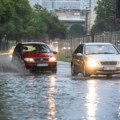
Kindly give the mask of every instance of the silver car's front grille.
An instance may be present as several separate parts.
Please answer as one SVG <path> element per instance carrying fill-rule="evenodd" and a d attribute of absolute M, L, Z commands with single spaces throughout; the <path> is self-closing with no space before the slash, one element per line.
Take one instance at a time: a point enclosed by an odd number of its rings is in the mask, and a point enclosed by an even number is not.
<path fill-rule="evenodd" d="M 38 62 L 48 62 L 49 60 L 49 58 L 36 58 L 35 61 Z"/>
<path fill-rule="evenodd" d="M 102 61 L 101 64 L 104 65 L 117 65 L 117 61 Z"/>

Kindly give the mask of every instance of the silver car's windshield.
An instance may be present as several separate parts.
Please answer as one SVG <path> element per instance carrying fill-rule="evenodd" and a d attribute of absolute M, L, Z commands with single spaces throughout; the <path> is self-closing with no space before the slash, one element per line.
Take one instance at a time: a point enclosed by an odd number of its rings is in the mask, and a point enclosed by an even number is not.
<path fill-rule="evenodd" d="M 110 45 L 86 45 L 85 50 L 85 54 L 118 54 L 118 52 L 114 46 Z"/>

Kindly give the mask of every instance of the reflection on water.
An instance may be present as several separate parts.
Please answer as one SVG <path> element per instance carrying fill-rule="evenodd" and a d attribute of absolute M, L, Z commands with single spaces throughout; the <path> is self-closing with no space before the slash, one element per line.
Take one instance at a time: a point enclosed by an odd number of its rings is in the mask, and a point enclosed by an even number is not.
<path fill-rule="evenodd" d="M 13 57 L 10 53 L 9 56 L 11 59 Z"/>
<path fill-rule="evenodd" d="M 86 101 L 87 105 L 86 103 L 87 109 L 87 120 L 96 120 L 96 115 L 97 105 L 96 100 L 97 102 L 97 94 L 96 87 L 95 87 L 97 83 L 96 81 L 92 80 L 88 80 L 87 83 L 88 92 L 86 97 Z"/>
<path fill-rule="evenodd" d="M 119 105 L 118 116 L 120 119 L 120 107 Z"/>
<path fill-rule="evenodd" d="M 50 82 L 49 91 L 49 95 L 48 99 L 49 109 L 50 111 L 48 113 L 48 119 L 51 120 L 57 120 L 56 115 L 56 108 L 55 101 L 54 97 L 56 93 L 56 80 L 54 75 L 50 76 L 49 77 Z"/>
<path fill-rule="evenodd" d="M 30 87 L 34 87 L 34 82 L 36 81 L 36 77 L 33 75 L 28 77 L 30 78 L 28 79 L 30 79 L 28 83 L 27 83 Z"/>

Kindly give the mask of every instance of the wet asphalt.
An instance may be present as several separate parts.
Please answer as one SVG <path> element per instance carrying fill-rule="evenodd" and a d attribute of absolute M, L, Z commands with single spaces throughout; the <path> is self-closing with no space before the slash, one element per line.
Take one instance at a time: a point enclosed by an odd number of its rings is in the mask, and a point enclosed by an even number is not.
<path fill-rule="evenodd" d="M 93 76 L 89 78 L 85 78 L 80 74 L 77 76 L 71 76 L 70 63 L 66 62 L 58 61 L 57 69 L 58 69 L 57 73 L 55 74 L 49 72 L 41 73 L 33 73 L 16 70 L 11 63 L 9 57 L 4 57 L 3 54 L 0 58 L 0 120 L 120 120 L 120 76 L 114 76 L 108 79 L 104 76 Z"/>

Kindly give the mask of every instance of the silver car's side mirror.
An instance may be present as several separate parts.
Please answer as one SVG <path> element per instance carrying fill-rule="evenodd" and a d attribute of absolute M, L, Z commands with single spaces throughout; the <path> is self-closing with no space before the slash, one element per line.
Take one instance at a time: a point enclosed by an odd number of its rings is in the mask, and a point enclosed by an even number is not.
<path fill-rule="evenodd" d="M 78 56 L 82 56 L 84 54 L 80 53 L 77 53 Z"/>

